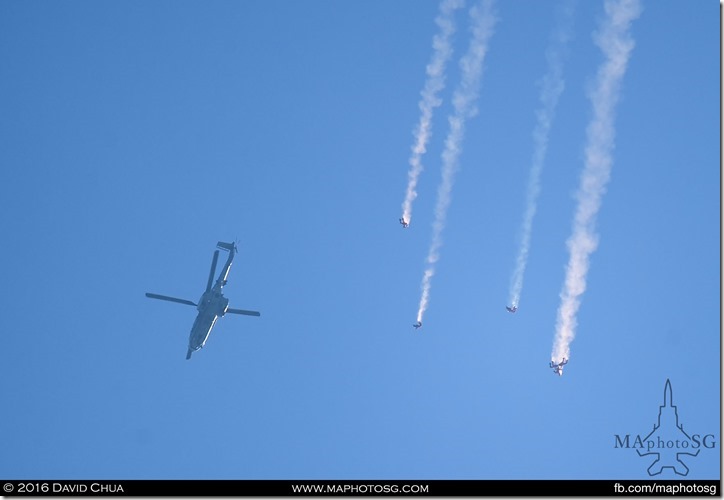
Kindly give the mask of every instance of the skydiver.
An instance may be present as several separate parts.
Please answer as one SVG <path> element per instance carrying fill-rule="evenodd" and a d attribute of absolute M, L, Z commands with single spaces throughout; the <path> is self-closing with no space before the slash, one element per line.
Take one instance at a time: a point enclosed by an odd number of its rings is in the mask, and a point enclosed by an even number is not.
<path fill-rule="evenodd" d="M 561 362 L 557 363 L 553 361 L 550 362 L 549 366 L 553 369 L 554 373 L 562 377 L 562 373 L 563 367 L 569 361 L 565 358 L 563 358 Z"/>
<path fill-rule="evenodd" d="M 399 221 L 403 228 L 407 228 L 409 224 L 410 223 L 406 222 L 404 218 L 400 218 Z"/>
<path fill-rule="evenodd" d="M 421 321 L 417 321 L 417 322 L 413 324 L 413 326 L 415 329 L 419 329 L 422 325 L 422 323 Z"/>
<path fill-rule="evenodd" d="M 506 306 L 506 310 L 511 313 L 515 313 L 517 310 L 517 306 L 511 306 L 513 307 Z"/>

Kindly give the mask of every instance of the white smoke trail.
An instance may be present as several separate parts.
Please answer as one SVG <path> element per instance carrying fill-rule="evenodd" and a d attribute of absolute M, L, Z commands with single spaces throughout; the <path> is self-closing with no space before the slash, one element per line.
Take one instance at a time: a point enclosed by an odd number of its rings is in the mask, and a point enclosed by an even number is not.
<path fill-rule="evenodd" d="M 415 137 L 411 156 L 409 160 L 408 184 L 405 199 L 402 206 L 402 219 L 409 224 L 411 219 L 412 203 L 417 196 L 416 187 L 419 176 L 423 169 L 421 159 L 426 151 L 426 147 L 432 133 L 432 119 L 434 108 L 438 107 L 442 101 L 437 95 L 445 86 L 445 67 L 453 51 L 450 40 L 455 31 L 454 14 L 455 10 L 464 6 L 464 0 L 443 0 L 440 5 L 438 15 L 435 21 L 441 31 L 433 37 L 433 53 L 430 61 L 426 68 L 427 80 L 421 94 L 421 100 L 419 101 L 420 115 L 419 121 L 414 133 Z"/>
<path fill-rule="evenodd" d="M 530 246 L 533 220 L 537 209 L 537 200 L 540 190 L 540 179 L 547 150 L 549 133 L 559 98 L 564 89 L 564 82 L 562 76 L 562 61 L 570 35 L 573 12 L 573 3 L 565 5 L 559 15 L 558 26 L 555 30 L 549 47 L 546 52 L 547 70 L 542 83 L 539 99 L 539 107 L 536 112 L 537 120 L 533 134 L 534 150 L 529 175 L 524 215 L 521 227 L 521 240 L 514 270 L 511 278 L 509 294 L 509 303 L 511 307 L 518 308 Z"/>
<path fill-rule="evenodd" d="M 595 229 L 595 221 L 610 175 L 615 132 L 613 124 L 616 104 L 618 100 L 620 87 L 634 43 L 629 33 L 630 24 L 639 16 L 641 10 L 638 0 L 607 0 L 605 4 L 606 18 L 594 39 L 606 58 L 599 68 L 594 88 L 590 95 L 593 109 L 593 117 L 587 129 L 584 167 L 577 196 L 578 204 L 574 218 L 572 234 L 567 243 L 570 255 L 557 316 L 556 331 L 551 357 L 555 363 L 569 357 L 569 346 L 574 337 L 577 324 L 576 315 L 580 305 L 581 297 L 585 290 L 590 255 L 597 247 L 598 239 Z"/>
<path fill-rule="evenodd" d="M 448 119 L 450 128 L 442 155 L 442 180 L 438 189 L 432 240 L 426 261 L 427 265 L 421 286 L 422 292 L 416 321 L 421 322 L 428 305 L 431 279 L 435 271 L 435 265 L 439 258 L 439 251 L 442 244 L 442 232 L 444 228 L 447 212 L 451 199 L 451 193 L 461 151 L 466 121 L 477 113 L 476 102 L 478 96 L 484 58 L 487 52 L 487 46 L 497 19 L 492 11 L 492 0 L 485 0 L 470 9 L 471 29 L 472 33 L 468 52 L 460 59 L 461 80 L 453 95 L 453 114 Z"/>

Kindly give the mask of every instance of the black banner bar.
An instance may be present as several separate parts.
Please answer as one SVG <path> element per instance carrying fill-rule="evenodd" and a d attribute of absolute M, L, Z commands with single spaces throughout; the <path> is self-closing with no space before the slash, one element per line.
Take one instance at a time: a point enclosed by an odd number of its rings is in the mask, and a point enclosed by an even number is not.
<path fill-rule="evenodd" d="M 243 497 L 284 496 L 314 497 L 332 496 L 366 496 L 449 497 L 554 496 L 558 497 L 573 496 L 721 496 L 720 480 L 0 480 L 2 487 L 0 495 L 8 497 L 29 496 L 183 496 L 196 497 L 225 496 Z"/>

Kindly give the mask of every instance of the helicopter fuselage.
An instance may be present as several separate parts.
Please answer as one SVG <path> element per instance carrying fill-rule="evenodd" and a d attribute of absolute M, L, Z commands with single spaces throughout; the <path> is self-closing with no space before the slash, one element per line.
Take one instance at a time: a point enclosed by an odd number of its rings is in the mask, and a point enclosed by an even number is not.
<path fill-rule="evenodd" d="M 189 351 L 196 351 L 203 348 L 218 318 L 224 316 L 228 308 L 229 300 L 220 293 L 212 289 L 212 290 L 203 294 L 200 299 L 197 307 L 198 313 L 190 332 L 189 339 Z"/>

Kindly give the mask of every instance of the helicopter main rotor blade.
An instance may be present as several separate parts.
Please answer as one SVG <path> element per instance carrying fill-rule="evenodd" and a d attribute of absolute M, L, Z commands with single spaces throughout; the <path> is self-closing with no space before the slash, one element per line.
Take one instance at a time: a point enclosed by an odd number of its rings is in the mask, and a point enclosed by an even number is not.
<path fill-rule="evenodd" d="M 229 308 L 225 311 L 228 313 L 253 316 L 260 316 L 260 312 L 254 311 L 235 309 L 233 308 Z"/>
<path fill-rule="evenodd" d="M 176 298 L 157 294 L 149 293 L 145 293 L 146 297 L 156 299 L 179 303 L 193 306 L 197 306 L 197 304 L 189 300 Z"/>
<path fill-rule="evenodd" d="M 210 272 L 207 283 L 206 292 L 208 292 L 211 290 L 216 267 L 218 259 L 219 254 L 219 250 L 215 250 L 215 252 L 212 261 Z"/>

